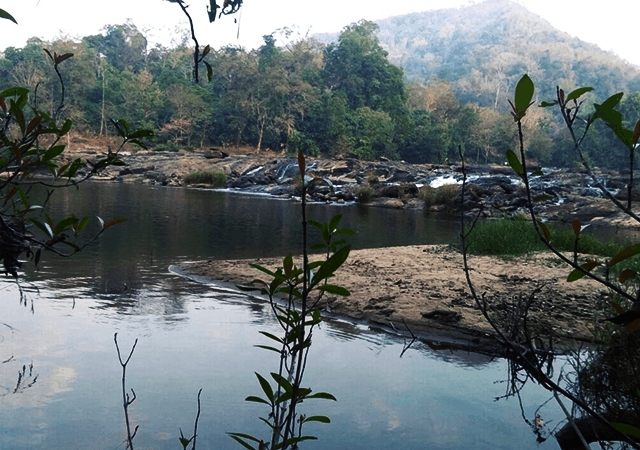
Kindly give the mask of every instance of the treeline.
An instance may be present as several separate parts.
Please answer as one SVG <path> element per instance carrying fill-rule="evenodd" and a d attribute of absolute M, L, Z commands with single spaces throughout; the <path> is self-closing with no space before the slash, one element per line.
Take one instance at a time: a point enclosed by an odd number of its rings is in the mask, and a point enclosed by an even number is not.
<path fill-rule="evenodd" d="M 276 41 L 276 35 L 264 36 L 264 45 L 253 51 L 232 47 L 209 52 L 205 59 L 213 69 L 211 81 L 192 82 L 193 50 L 186 45 L 170 49 L 160 47 L 149 49 L 144 35 L 132 23 L 107 27 L 102 34 L 86 37 L 79 42 L 64 40 L 47 43 L 33 38 L 23 49 L 7 48 L 0 60 L 0 88 L 18 85 L 28 87 L 32 91 L 31 101 L 40 109 L 53 111 L 61 94 L 57 77 L 42 49 L 76 54 L 61 67 L 65 85 L 65 114 L 73 120 L 76 132 L 95 135 L 110 134 L 109 118 L 125 118 L 133 127 L 153 129 L 156 133 L 155 150 L 170 150 L 215 145 L 247 146 L 293 152 L 301 149 L 310 155 L 349 156 L 365 159 L 390 158 L 419 163 L 426 162 L 439 163 L 458 160 L 458 148 L 462 148 L 469 159 L 481 162 L 502 162 L 506 150 L 516 148 L 516 130 L 512 118 L 499 108 L 460 103 L 449 81 L 433 79 L 426 85 L 405 81 L 403 71 L 390 63 L 375 34 L 377 25 L 364 21 L 345 28 L 336 43 L 326 45 L 310 39 Z M 549 111 L 536 107 L 527 117 L 524 125 L 530 159 L 546 165 L 564 166 L 576 163 L 570 138 Z M 615 147 L 611 132 L 603 127 L 594 130 L 587 147 L 593 163 L 602 167 L 615 167 L 625 149 Z M 640 94 L 636 93 L 623 99 L 621 108 L 629 122 L 640 117 Z"/>

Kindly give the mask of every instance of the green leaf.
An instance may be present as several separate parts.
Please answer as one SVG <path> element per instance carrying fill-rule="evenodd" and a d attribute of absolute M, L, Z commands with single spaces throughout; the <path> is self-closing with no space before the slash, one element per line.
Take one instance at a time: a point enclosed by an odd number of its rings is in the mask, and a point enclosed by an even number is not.
<path fill-rule="evenodd" d="M 309 422 L 313 422 L 330 423 L 331 421 L 329 417 L 323 416 L 318 416 L 312 416 L 308 417 L 303 420 L 303 423 Z"/>
<path fill-rule="evenodd" d="M 274 450 L 278 450 L 282 448 L 293 448 L 293 446 L 299 442 L 301 442 L 307 440 L 316 440 L 319 438 L 312 436 L 301 436 L 299 437 L 295 437 L 287 439 L 286 443 L 284 442 L 281 443 L 277 445 L 272 449 Z"/>
<path fill-rule="evenodd" d="M 327 248 L 327 245 L 323 243 L 316 243 L 309 246 L 310 250 L 322 250 Z"/>
<path fill-rule="evenodd" d="M 350 292 L 346 289 L 345 288 L 329 284 L 325 284 L 317 288 L 318 290 L 326 292 L 332 294 L 346 297 L 350 296 Z"/>
<path fill-rule="evenodd" d="M 0 97 L 5 98 L 15 96 L 27 96 L 29 91 L 27 88 L 15 86 L 4 90 L 0 92 Z"/>
<path fill-rule="evenodd" d="M 334 231 L 334 235 L 342 234 L 345 235 L 352 236 L 356 236 L 357 233 L 353 230 L 348 228 L 341 228 Z"/>
<path fill-rule="evenodd" d="M 278 397 L 276 401 L 276 404 L 280 404 L 291 400 L 292 396 L 292 392 L 282 392 Z"/>
<path fill-rule="evenodd" d="M 308 265 L 309 270 L 314 270 L 319 267 L 325 262 L 323 261 L 313 261 L 315 262 L 310 262 Z M 327 248 L 325 247 L 324 247 L 322 248 Z"/>
<path fill-rule="evenodd" d="M 57 236 L 68 228 L 74 225 L 79 221 L 76 217 L 68 217 L 57 223 L 53 231 L 54 236 Z"/>
<path fill-rule="evenodd" d="M 319 392 L 306 397 L 306 398 L 310 399 L 311 398 L 325 399 L 330 400 L 337 401 L 337 400 L 332 394 L 324 392 Z"/>
<path fill-rule="evenodd" d="M 591 119 L 592 122 L 601 117 L 600 111 L 612 110 L 618 104 L 622 98 L 624 94 L 622 91 L 611 96 L 607 99 L 600 105 L 598 104 L 594 104 L 596 111 L 592 116 Z"/>
<path fill-rule="evenodd" d="M 298 391 L 298 400 L 299 404 L 303 399 L 313 391 L 309 388 L 299 388 Z"/>
<path fill-rule="evenodd" d="M 147 137 L 152 137 L 154 136 L 154 132 L 152 130 L 148 129 L 141 129 L 135 131 L 129 135 L 129 139 L 137 139 Z"/>
<path fill-rule="evenodd" d="M 576 89 L 569 93 L 565 99 L 565 103 L 567 103 L 572 100 L 576 100 L 581 96 L 586 93 L 594 90 L 594 88 L 590 87 L 582 87 L 577 89 Z"/>
<path fill-rule="evenodd" d="M 315 220 L 311 219 L 309 219 L 308 221 L 307 219 L 307 224 L 311 225 L 317 228 L 322 230 L 325 227 L 321 223 Z"/>
<path fill-rule="evenodd" d="M 635 244 L 627 247 L 622 250 L 611 259 L 607 264 L 608 267 L 612 267 L 620 262 L 632 257 L 640 253 L 640 244 Z"/>
<path fill-rule="evenodd" d="M 282 343 L 283 341 L 282 339 L 276 336 L 275 335 L 265 331 L 259 331 L 259 333 L 279 343 Z"/>
<path fill-rule="evenodd" d="M 64 177 L 72 178 L 76 175 L 78 170 L 82 167 L 83 163 L 81 159 L 80 158 L 76 158 L 69 166 L 66 170 L 62 175 Z"/>
<path fill-rule="evenodd" d="M 82 231 L 88 225 L 90 221 L 90 217 L 89 216 L 85 216 L 79 223 L 76 229 L 76 233 L 78 233 Z"/>
<path fill-rule="evenodd" d="M 71 130 L 72 126 L 72 121 L 71 119 L 67 119 L 64 123 L 62 127 L 59 132 L 59 135 L 60 137 L 65 135 Z"/>
<path fill-rule="evenodd" d="M 251 402 L 262 403 L 266 404 L 270 406 L 271 406 L 271 403 L 259 397 L 255 396 L 249 396 L 245 398 L 245 401 Z"/>
<path fill-rule="evenodd" d="M 333 233 L 337 228 L 338 225 L 342 219 L 343 215 L 341 214 L 337 214 L 330 219 L 329 226 L 328 224 L 329 231 Z"/>
<path fill-rule="evenodd" d="M 516 86 L 515 93 L 515 106 L 517 114 L 522 118 L 529 107 L 531 103 L 535 89 L 534 84 L 530 78 L 526 73 L 519 81 Z"/>
<path fill-rule="evenodd" d="M 351 247 L 350 245 L 347 245 L 335 253 L 320 266 L 317 271 L 311 283 L 312 287 L 318 284 L 323 280 L 333 275 L 333 274 L 346 260 L 349 254 Z"/>
<path fill-rule="evenodd" d="M 640 437 L 640 429 L 631 425 L 616 422 L 612 422 L 611 425 L 617 430 L 629 436 Z"/>
<path fill-rule="evenodd" d="M 274 400 L 274 393 L 268 381 L 258 373 L 256 372 L 255 372 L 260 384 L 263 391 L 272 404 L 273 404 Z"/>
<path fill-rule="evenodd" d="M 281 350 L 270 346 L 262 345 L 255 345 L 255 347 L 260 348 L 267 350 L 268 350 L 281 354 L 282 352 Z"/>
<path fill-rule="evenodd" d="M 510 150 L 509 149 L 506 153 L 507 160 L 512 169 L 513 169 L 518 176 L 522 177 L 524 173 L 522 165 L 514 151 Z"/>
<path fill-rule="evenodd" d="M 557 99 L 556 101 L 550 102 L 545 101 L 541 102 L 540 107 L 552 107 L 557 105 L 558 103 Z"/>
<path fill-rule="evenodd" d="M 42 223 L 40 220 L 33 218 L 30 219 L 31 224 L 32 223 L 37 227 L 44 233 L 48 235 L 51 239 L 53 236 L 53 234 L 50 227 L 46 224 Z"/>
<path fill-rule="evenodd" d="M 284 274 L 285 274 L 287 278 L 289 278 L 292 270 L 293 268 L 293 262 L 292 255 L 289 253 L 283 260 L 283 266 Z"/>
<path fill-rule="evenodd" d="M 17 191 L 21 199 L 23 205 L 25 209 L 28 209 L 30 205 L 30 203 L 27 196 L 25 192 L 22 188 L 18 188 L 18 191 Z"/>
<path fill-rule="evenodd" d="M 207 70 L 207 75 L 208 81 L 210 84 L 213 78 L 213 71 L 212 67 L 208 62 L 204 61 L 203 61 L 205 65 Z M 209 48 L 208 46 L 207 48 Z"/>
<path fill-rule="evenodd" d="M 595 261 L 594 261 L 590 261 L 580 265 L 584 270 L 582 271 L 578 269 L 573 270 L 567 277 L 567 281 L 570 282 L 577 281 L 585 276 L 584 271 L 589 272 L 590 272 L 596 267 L 601 264 Z"/>
<path fill-rule="evenodd" d="M 64 152 L 66 146 L 62 145 L 57 145 L 50 148 L 46 151 L 42 157 L 42 162 L 47 162 L 55 158 Z"/>
<path fill-rule="evenodd" d="M 261 441 L 254 437 L 246 434 L 240 433 L 227 433 L 228 435 L 239 443 L 244 447 L 249 450 L 257 450 L 244 440 L 247 439 L 258 443 Z"/>
<path fill-rule="evenodd" d="M 2 9 L 0 9 L 0 18 L 9 20 L 17 24 L 17 22 L 13 16 L 6 11 Z"/>
<path fill-rule="evenodd" d="M 293 392 L 293 387 L 289 381 L 285 378 L 277 373 L 273 372 L 272 371 L 271 375 L 274 380 L 287 392 Z"/>

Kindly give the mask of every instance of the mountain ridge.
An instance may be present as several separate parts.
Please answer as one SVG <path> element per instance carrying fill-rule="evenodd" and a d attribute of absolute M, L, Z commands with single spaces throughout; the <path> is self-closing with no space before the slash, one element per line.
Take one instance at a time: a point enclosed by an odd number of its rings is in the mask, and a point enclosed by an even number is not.
<path fill-rule="evenodd" d="M 451 83 L 460 101 L 476 103 L 482 106 L 496 106 L 507 103 L 502 97 L 510 91 L 523 73 L 528 73 L 540 88 L 540 94 L 545 98 L 554 97 L 556 84 L 568 89 L 589 85 L 595 88 L 599 98 L 605 98 L 619 91 L 640 91 L 640 68 L 612 53 L 555 28 L 545 19 L 529 11 L 523 6 L 510 0 L 488 0 L 470 6 L 412 13 L 374 21 L 379 27 L 376 35 L 390 62 L 403 69 L 407 80 L 427 84 L 436 77 Z M 336 41 L 338 34 L 316 35 L 322 42 Z"/>

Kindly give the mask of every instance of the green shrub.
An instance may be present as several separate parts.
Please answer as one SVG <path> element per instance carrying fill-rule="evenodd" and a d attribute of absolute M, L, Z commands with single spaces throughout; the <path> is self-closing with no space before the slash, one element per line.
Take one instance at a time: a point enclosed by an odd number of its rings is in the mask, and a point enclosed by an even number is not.
<path fill-rule="evenodd" d="M 226 175 L 222 172 L 210 170 L 203 171 L 196 171 L 189 173 L 184 179 L 185 184 L 206 184 L 210 185 L 214 187 L 225 187 L 227 183 L 227 179 Z"/>
<path fill-rule="evenodd" d="M 374 193 L 370 186 L 359 186 L 356 190 L 355 195 L 359 203 L 367 203 L 371 201 L 374 197 Z"/>
<path fill-rule="evenodd" d="M 429 185 L 425 185 L 419 190 L 418 194 L 418 198 L 423 201 L 427 208 L 435 204 L 435 189 Z"/>
<path fill-rule="evenodd" d="M 373 185 L 371 184 L 375 184 L 379 182 L 379 179 L 377 175 L 373 172 L 372 172 L 368 174 L 367 179 L 368 184 Z"/>
<path fill-rule="evenodd" d="M 455 184 L 448 184 L 440 187 L 436 189 L 436 193 L 435 198 L 436 204 L 441 204 L 445 205 L 449 207 L 453 207 L 458 199 L 460 195 L 460 189 L 459 185 Z"/>
<path fill-rule="evenodd" d="M 180 146 L 179 146 L 174 142 L 170 141 L 168 142 L 159 144 L 154 147 L 154 151 L 158 151 L 176 152 L 180 151 Z"/>
<path fill-rule="evenodd" d="M 423 186 L 418 193 L 418 197 L 425 203 L 425 207 L 429 207 L 433 205 L 445 205 L 451 208 L 455 206 L 455 204 L 459 197 L 460 193 L 460 187 L 456 184 L 447 184 L 435 189 L 429 185 Z"/>

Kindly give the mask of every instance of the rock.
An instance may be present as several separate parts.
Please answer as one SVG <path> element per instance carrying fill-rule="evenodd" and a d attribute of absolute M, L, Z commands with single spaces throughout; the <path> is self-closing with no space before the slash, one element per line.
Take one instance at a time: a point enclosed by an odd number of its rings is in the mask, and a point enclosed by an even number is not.
<path fill-rule="evenodd" d="M 454 311 L 438 310 L 434 310 L 430 312 L 422 312 L 421 314 L 425 319 L 429 319 L 434 320 L 440 323 L 450 324 L 459 322 L 463 316 L 459 313 Z"/>
<path fill-rule="evenodd" d="M 400 200 L 398 199 L 388 198 L 382 198 L 377 200 L 371 203 L 375 205 L 375 206 L 379 206 L 387 208 L 399 209 L 404 207 L 404 203 Z"/>
<path fill-rule="evenodd" d="M 212 147 L 204 151 L 204 157 L 207 159 L 220 159 L 225 158 L 229 156 L 229 153 L 217 148 Z"/>

